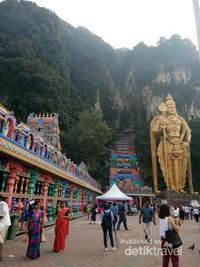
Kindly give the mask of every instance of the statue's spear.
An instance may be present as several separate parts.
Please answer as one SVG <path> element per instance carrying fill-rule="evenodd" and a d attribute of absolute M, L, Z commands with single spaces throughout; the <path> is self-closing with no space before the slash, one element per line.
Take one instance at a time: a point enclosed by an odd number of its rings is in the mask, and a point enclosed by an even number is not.
<path fill-rule="evenodd" d="M 154 187 L 154 192 L 156 193 L 160 192 L 158 190 L 158 180 L 157 169 L 157 165 L 156 148 L 156 143 L 155 136 L 152 129 L 157 120 L 158 120 L 159 116 L 157 116 L 151 121 L 150 126 L 150 136 L 151 148 L 152 164 L 153 179 Z"/>
<path fill-rule="evenodd" d="M 168 171 L 168 167 L 167 152 L 166 137 L 166 132 L 165 125 L 163 125 L 163 134 L 164 150 L 165 164 L 165 168 L 166 180 L 167 190 L 169 190 L 169 184 Z M 167 109 L 166 105 L 162 102 L 159 107 L 159 111 L 160 111 L 162 115 L 162 119 L 164 119 Z"/>

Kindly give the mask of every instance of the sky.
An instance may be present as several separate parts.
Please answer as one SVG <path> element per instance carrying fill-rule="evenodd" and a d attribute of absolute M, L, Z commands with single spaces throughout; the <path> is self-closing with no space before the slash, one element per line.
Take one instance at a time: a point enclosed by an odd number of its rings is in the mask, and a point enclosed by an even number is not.
<path fill-rule="evenodd" d="M 70 24 L 75 27 L 82 26 L 99 36 L 107 43 L 116 48 L 126 47 L 131 49 L 142 41 L 148 45 L 155 45 L 159 41 L 160 37 L 170 38 L 174 34 L 178 34 L 183 38 L 190 38 L 196 46 L 197 42 L 192 0 L 37 0 L 31 1 L 34 2 L 38 5 L 52 10 L 61 18 Z"/>

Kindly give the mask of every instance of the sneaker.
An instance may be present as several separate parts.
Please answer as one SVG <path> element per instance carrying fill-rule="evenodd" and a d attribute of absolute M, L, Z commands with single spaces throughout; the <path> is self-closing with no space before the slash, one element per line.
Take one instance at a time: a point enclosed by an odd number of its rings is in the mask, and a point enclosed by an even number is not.
<path fill-rule="evenodd" d="M 105 251 L 108 251 L 108 248 L 105 248 Z"/>
<path fill-rule="evenodd" d="M 112 247 L 112 250 L 115 251 L 117 249 L 114 247 Z"/>

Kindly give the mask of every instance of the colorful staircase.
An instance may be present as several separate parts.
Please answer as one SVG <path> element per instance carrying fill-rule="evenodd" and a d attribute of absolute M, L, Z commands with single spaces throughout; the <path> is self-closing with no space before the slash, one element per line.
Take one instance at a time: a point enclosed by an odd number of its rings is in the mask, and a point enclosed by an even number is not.
<path fill-rule="evenodd" d="M 125 193 L 131 193 L 135 187 L 142 187 L 143 185 L 143 181 L 140 175 L 138 166 L 137 157 L 134 148 L 134 146 L 130 145 L 128 141 L 121 141 L 123 140 L 116 142 L 115 148 L 112 150 L 111 155 L 111 160 L 110 181 L 110 186 L 112 186 L 114 182 L 115 183 L 117 184 L 120 189 L 121 190 Z"/>

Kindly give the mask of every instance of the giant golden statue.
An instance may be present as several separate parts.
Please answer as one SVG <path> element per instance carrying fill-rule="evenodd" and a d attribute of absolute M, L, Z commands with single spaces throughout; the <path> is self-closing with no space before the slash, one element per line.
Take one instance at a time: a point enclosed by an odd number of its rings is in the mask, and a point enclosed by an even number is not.
<path fill-rule="evenodd" d="M 172 190 L 178 192 L 185 192 L 184 190 L 186 179 L 186 174 L 187 174 L 190 193 L 194 193 L 193 191 L 192 176 L 190 154 L 190 149 L 191 131 L 186 121 L 182 117 L 177 114 L 176 109 L 176 105 L 172 97 L 168 95 L 165 102 L 166 103 L 162 102 L 159 107 L 161 115 L 157 116 L 151 121 L 150 128 L 151 145 L 152 161 L 153 171 L 154 187 L 154 191 L 158 193 L 157 166 L 157 155 L 159 161 L 161 170 L 168 190 Z M 160 141 L 158 147 L 156 143 L 158 134 L 160 137 Z"/>

